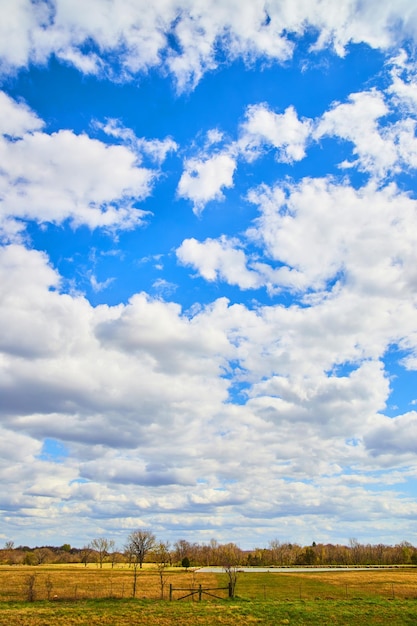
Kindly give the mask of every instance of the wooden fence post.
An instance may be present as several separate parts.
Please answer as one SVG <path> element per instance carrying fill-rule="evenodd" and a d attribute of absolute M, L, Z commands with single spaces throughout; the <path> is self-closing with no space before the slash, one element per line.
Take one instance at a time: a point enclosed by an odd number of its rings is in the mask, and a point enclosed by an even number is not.
<path fill-rule="evenodd" d="M 202 597 L 202 586 L 200 583 L 199 587 L 198 596 L 199 601 L 201 601 Z"/>
<path fill-rule="evenodd" d="M 170 583 L 169 596 L 169 600 L 172 601 L 172 583 Z"/>

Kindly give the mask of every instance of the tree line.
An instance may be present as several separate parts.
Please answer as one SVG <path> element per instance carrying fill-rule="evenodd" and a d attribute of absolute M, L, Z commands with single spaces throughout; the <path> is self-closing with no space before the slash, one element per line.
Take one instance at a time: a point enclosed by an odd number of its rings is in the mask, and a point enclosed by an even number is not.
<path fill-rule="evenodd" d="M 237 565 L 244 566 L 308 566 L 390 565 L 417 565 L 417 548 L 407 541 L 403 541 L 395 545 L 375 544 L 363 544 L 355 539 L 350 539 L 347 545 L 318 543 L 314 542 L 308 546 L 303 546 L 297 543 L 282 542 L 277 539 L 270 541 L 266 547 L 243 550 L 234 543 L 221 544 L 214 539 L 204 544 L 194 543 L 181 539 L 172 544 L 166 541 L 157 540 L 154 534 L 146 529 L 139 529 L 129 534 L 123 546 L 117 547 L 114 540 L 103 537 L 95 538 L 81 548 L 75 548 L 66 543 L 61 546 L 15 546 L 12 541 L 7 541 L 0 553 L 0 563 L 11 565 L 34 565 L 68 563 L 95 564 L 99 567 L 108 562 L 113 567 L 118 564 L 126 564 L 135 571 L 141 568 L 145 562 L 152 562 L 162 569 L 168 566 L 196 567 Z"/>

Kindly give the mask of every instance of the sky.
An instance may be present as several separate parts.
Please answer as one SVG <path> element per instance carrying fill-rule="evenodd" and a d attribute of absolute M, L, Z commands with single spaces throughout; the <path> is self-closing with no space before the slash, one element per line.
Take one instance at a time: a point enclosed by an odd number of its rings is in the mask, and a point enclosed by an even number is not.
<path fill-rule="evenodd" d="M 0 0 L 0 541 L 28 545 L 83 545 L 96 537 L 108 537 L 122 547 L 130 531 L 144 527 L 163 540 L 236 542 L 242 549 L 267 546 L 269 541 L 347 543 L 351 537 L 363 543 L 417 543 L 417 136 L 417 9 L 415 0 L 153 0 Z"/>

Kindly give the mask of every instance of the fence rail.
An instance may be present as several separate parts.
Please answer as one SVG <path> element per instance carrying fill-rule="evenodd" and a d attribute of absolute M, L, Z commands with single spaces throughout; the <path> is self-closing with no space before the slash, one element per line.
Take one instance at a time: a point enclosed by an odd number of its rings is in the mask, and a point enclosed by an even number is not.
<path fill-rule="evenodd" d="M 233 597 L 232 583 L 229 583 L 227 587 L 207 587 L 203 588 L 201 584 L 197 588 L 193 587 L 189 588 L 181 587 L 174 587 L 170 583 L 169 596 L 169 600 L 172 601 L 173 599 L 173 591 L 187 591 L 188 593 L 176 599 L 180 600 L 198 595 L 198 600 L 201 601 L 203 594 L 212 597 L 219 599 L 225 599 L 218 595 L 211 593 L 213 591 L 227 590 L 229 598 Z"/>

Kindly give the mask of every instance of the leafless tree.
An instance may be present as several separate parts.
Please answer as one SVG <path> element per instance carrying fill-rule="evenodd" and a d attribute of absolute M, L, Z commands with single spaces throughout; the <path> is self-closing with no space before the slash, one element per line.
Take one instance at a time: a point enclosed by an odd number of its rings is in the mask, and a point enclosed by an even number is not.
<path fill-rule="evenodd" d="M 239 571 L 239 567 L 242 554 L 240 548 L 236 544 L 230 543 L 222 546 L 222 553 L 223 567 L 228 577 L 229 583 L 230 593 L 230 597 L 234 598 Z"/>
<path fill-rule="evenodd" d="M 155 545 L 155 536 L 151 531 L 139 529 L 139 530 L 134 531 L 128 536 L 127 549 L 132 555 L 134 561 L 135 559 L 138 563 L 141 569 L 146 555 Z"/>
<path fill-rule="evenodd" d="M 85 567 L 87 567 L 88 562 L 92 553 L 94 551 L 91 545 L 92 544 L 87 544 L 80 550 L 80 554 L 81 562 L 84 563 Z"/>
<path fill-rule="evenodd" d="M 46 547 L 42 547 L 40 548 L 36 548 L 33 552 L 35 561 L 37 565 L 41 565 L 47 562 L 51 562 L 54 558 L 54 554 L 51 549 L 50 549 Z"/>
<path fill-rule="evenodd" d="M 92 549 L 96 551 L 100 568 L 102 568 L 103 563 L 104 559 L 107 555 L 112 546 L 114 548 L 114 542 L 102 537 L 98 538 L 92 540 L 91 545 Z"/>
<path fill-rule="evenodd" d="M 153 551 L 160 579 L 160 583 L 161 599 L 165 598 L 164 597 L 164 589 L 166 581 L 165 572 L 166 568 L 169 566 L 171 558 L 169 550 L 169 542 L 159 542 L 155 547 Z"/>
<path fill-rule="evenodd" d="M 132 596 L 136 597 L 137 579 L 138 567 L 142 569 L 143 562 L 146 555 L 155 545 L 155 537 L 151 531 L 140 529 L 129 534 L 125 548 L 126 552 L 129 556 L 129 563 L 133 568 L 133 583 Z"/>
<path fill-rule="evenodd" d="M 174 559 L 180 564 L 184 558 L 190 559 L 193 547 L 188 541 L 184 539 L 179 539 L 174 545 Z"/>

